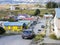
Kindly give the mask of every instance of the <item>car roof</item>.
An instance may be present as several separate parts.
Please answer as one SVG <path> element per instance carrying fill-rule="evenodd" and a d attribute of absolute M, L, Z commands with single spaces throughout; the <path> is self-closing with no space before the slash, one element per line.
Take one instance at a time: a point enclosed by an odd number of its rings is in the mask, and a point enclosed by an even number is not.
<path fill-rule="evenodd" d="M 25 31 L 34 31 L 31 29 L 25 29 L 27 30 L 22 30 Z"/>

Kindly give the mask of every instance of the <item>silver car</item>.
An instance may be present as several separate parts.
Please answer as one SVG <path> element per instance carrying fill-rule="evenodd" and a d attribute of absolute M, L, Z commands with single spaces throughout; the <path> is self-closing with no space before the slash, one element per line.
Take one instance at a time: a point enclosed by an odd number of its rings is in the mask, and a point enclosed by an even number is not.
<path fill-rule="evenodd" d="M 34 38 L 35 36 L 34 32 L 32 31 L 34 30 L 25 30 L 22 32 L 22 36 L 23 40 L 25 38 Z"/>

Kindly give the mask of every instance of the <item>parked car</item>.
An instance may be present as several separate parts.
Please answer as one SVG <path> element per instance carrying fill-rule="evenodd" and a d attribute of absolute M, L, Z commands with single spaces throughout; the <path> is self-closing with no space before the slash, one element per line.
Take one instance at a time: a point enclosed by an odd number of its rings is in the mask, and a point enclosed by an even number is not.
<path fill-rule="evenodd" d="M 5 33 L 5 31 L 3 27 L 0 27 L 0 35 Z"/>
<path fill-rule="evenodd" d="M 35 36 L 34 32 L 32 31 L 34 30 L 31 30 L 27 29 L 29 30 L 25 30 L 22 32 L 22 36 L 23 40 L 25 38 L 34 38 Z"/>

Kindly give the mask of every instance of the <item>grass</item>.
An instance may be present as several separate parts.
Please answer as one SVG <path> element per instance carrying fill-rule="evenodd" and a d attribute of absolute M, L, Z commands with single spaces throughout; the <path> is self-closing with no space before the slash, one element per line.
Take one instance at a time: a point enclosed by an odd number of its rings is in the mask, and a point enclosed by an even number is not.
<path fill-rule="evenodd" d="M 35 11 L 36 10 L 16 10 L 12 11 L 10 10 L 1 11 L 0 9 L 0 15 L 1 17 L 4 16 L 11 14 L 8 12 L 11 12 L 15 15 L 20 14 L 26 14 L 33 15 Z M 54 12 L 54 9 L 40 9 L 40 15 L 44 15 L 46 13 L 50 13 Z"/>

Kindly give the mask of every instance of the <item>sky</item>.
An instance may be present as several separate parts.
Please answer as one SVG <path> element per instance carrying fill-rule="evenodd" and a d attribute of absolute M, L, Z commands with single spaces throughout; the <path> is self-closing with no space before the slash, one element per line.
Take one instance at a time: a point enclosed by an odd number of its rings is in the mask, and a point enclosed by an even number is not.
<path fill-rule="evenodd" d="M 0 0 L 1 1 L 24 1 L 24 2 L 28 1 L 33 2 L 34 1 L 35 2 L 39 1 L 37 2 L 42 1 L 40 0 Z M 60 2 L 60 0 L 42 0 L 43 1 L 41 2 L 53 1 Z"/>
<path fill-rule="evenodd" d="M 0 0 L 0 4 L 9 3 L 19 3 L 24 2 L 22 3 L 31 2 L 37 2 L 44 3 L 50 1 L 60 2 L 60 0 Z"/>

